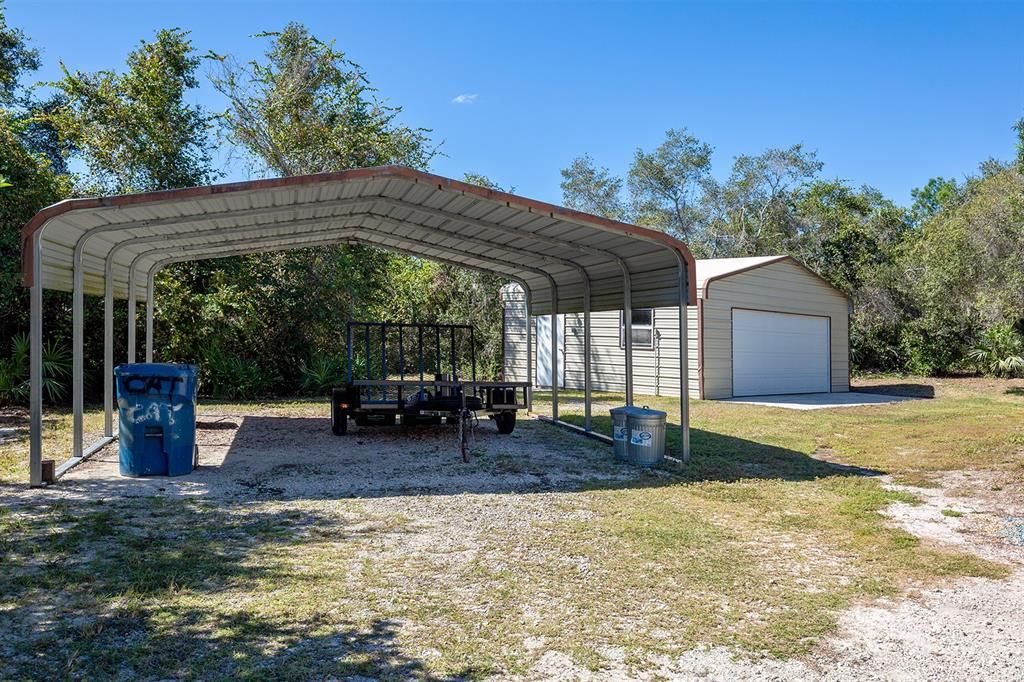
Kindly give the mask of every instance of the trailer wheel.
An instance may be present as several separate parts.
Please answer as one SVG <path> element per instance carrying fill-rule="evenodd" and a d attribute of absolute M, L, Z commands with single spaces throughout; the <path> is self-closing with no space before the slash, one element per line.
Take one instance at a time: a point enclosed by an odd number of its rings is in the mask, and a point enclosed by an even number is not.
<path fill-rule="evenodd" d="M 348 418 L 347 414 L 340 414 L 332 422 L 332 433 L 336 436 L 342 436 L 346 435 L 348 426 Z"/>
<path fill-rule="evenodd" d="M 507 435 L 512 433 L 515 427 L 516 421 L 516 412 L 512 411 L 508 412 L 502 412 L 493 416 L 499 433 Z"/>

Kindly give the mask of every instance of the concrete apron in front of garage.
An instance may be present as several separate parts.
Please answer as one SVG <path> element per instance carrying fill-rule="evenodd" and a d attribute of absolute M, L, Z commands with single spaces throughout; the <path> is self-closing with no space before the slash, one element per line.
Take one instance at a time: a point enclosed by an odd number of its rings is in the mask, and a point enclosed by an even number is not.
<path fill-rule="evenodd" d="M 844 407 L 855 407 L 888 404 L 910 400 L 924 399 L 916 397 L 875 394 L 856 391 L 854 392 L 751 396 L 725 399 L 718 401 L 800 410 L 811 410 Z"/>

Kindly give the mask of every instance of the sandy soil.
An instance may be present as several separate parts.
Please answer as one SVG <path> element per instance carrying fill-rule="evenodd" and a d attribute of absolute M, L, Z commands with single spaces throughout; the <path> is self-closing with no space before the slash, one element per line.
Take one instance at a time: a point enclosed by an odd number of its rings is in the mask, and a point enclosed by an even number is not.
<path fill-rule="evenodd" d="M 564 513 L 551 497 L 597 478 L 623 481 L 659 475 L 614 463 L 604 447 L 546 425 L 524 420 L 512 436 L 500 436 L 490 421 L 479 425 L 473 462 L 460 461 L 453 428 L 424 429 L 410 438 L 389 427 L 356 429 L 343 438 L 331 436 L 327 419 L 268 415 L 205 415 L 201 416 L 199 469 L 188 477 L 126 480 L 117 474 L 117 446 L 104 449 L 48 491 L 33 491 L 18 487 L 0 488 L 0 504 L 30 503 L 44 498 L 93 499 L 98 497 L 159 495 L 243 499 L 331 499 L 358 497 L 379 512 L 399 511 L 416 519 L 426 542 L 437 547 L 464 543 L 471 534 L 462 530 L 493 525 L 528 530 L 536 519 Z M 565 654 L 553 650 L 540 657 L 526 679 L 895 680 L 1024 680 L 1024 557 L 1023 496 L 1013 481 L 998 473 L 950 473 L 937 488 L 910 489 L 925 501 L 920 505 L 895 505 L 888 510 L 892 522 L 931 542 L 950 544 L 1017 567 L 1009 581 L 964 580 L 851 609 L 841 616 L 838 631 L 806 659 L 785 661 L 741 656 L 726 648 L 697 649 L 675 659 L 649 658 L 640 666 L 623 651 L 605 651 L 606 667 L 597 672 L 581 669 Z"/>

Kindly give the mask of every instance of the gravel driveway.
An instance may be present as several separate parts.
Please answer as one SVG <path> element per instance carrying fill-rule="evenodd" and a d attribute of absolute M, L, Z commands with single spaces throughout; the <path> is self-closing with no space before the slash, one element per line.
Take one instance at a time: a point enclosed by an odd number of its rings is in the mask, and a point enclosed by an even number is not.
<path fill-rule="evenodd" d="M 201 467 L 190 476 L 173 479 L 124 479 L 117 475 L 117 447 L 108 447 L 68 475 L 57 488 L 45 491 L 9 490 L 2 495 L 4 504 L 30 503 L 41 495 L 71 500 L 158 495 L 237 499 L 316 499 L 361 498 L 379 512 L 399 510 L 417 517 L 419 507 L 434 508 L 440 496 L 452 496 L 444 506 L 449 519 L 465 517 L 478 525 L 482 513 L 494 523 L 518 523 L 516 513 L 549 514 L 547 496 L 551 491 L 572 490 L 596 479 L 625 481 L 660 475 L 616 464 L 601 446 L 546 425 L 525 420 L 512 436 L 500 436 L 490 421 L 477 429 L 477 455 L 469 466 L 461 463 L 452 429 L 425 429 L 410 438 L 388 428 L 355 429 L 343 438 L 331 436 L 326 418 L 260 415 L 203 414 L 199 434 Z M 1016 482 L 987 480 L 984 473 L 950 474 L 938 488 L 912 489 L 925 503 L 890 507 L 892 521 L 929 542 L 952 544 L 1017 568 L 1010 580 L 963 579 L 935 588 L 909 591 L 903 598 L 860 605 L 841 615 L 837 632 L 819 645 L 811 656 L 800 660 L 752 659 L 725 648 L 697 649 L 675 659 L 648 658 L 640 664 L 620 651 L 603 651 L 608 666 L 596 671 L 581 668 L 559 651 L 548 651 L 522 679 L 905 680 L 1024 680 L 1024 550 L 1016 521 L 1024 518 L 1024 503 Z M 515 505 L 482 508 L 474 494 L 534 493 L 522 511 Z M 428 538 L 443 545 L 450 537 Z"/>

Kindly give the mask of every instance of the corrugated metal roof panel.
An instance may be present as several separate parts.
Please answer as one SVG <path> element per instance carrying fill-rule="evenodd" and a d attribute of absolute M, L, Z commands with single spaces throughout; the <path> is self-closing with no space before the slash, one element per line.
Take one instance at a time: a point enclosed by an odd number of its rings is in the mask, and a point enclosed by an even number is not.
<path fill-rule="evenodd" d="M 102 295 L 104 272 L 109 260 L 115 296 L 124 299 L 131 271 L 137 284 L 145 285 L 150 269 L 172 260 L 220 257 L 240 252 L 323 246 L 351 241 L 483 270 L 525 282 L 532 290 L 536 314 L 551 312 L 552 284 L 556 285 L 560 312 L 582 311 L 585 280 L 590 280 L 594 310 L 622 308 L 623 264 L 633 273 L 633 304 L 638 307 L 673 305 L 671 291 L 678 301 L 678 266 L 681 261 L 693 278 L 693 260 L 685 246 L 663 234 L 400 167 L 387 167 L 301 177 L 264 180 L 137 195 L 67 201 L 41 211 L 24 229 L 26 284 L 32 280 L 32 240 L 38 240 L 43 288 L 71 290 L 76 245 L 81 246 L 84 291 Z M 689 293 L 691 303 L 695 296 L 694 282 Z"/>

